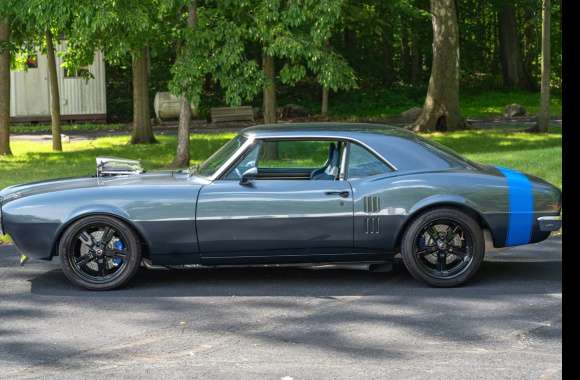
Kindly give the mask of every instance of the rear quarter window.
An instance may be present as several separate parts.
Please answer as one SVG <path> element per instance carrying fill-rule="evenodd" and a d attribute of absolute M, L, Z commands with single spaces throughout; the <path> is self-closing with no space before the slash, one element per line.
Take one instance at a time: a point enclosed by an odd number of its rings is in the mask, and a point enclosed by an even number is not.
<path fill-rule="evenodd" d="M 368 177 L 380 174 L 384 174 L 392 171 L 392 169 L 383 161 L 367 149 L 355 143 L 351 143 L 348 157 L 347 178 L 352 179 Z"/>
<path fill-rule="evenodd" d="M 391 136 L 376 143 L 376 149 L 380 152 L 399 170 L 439 170 L 453 168 L 463 168 L 476 166 L 449 149 L 431 141 L 418 136 L 411 138 L 404 138 L 396 136 Z"/>

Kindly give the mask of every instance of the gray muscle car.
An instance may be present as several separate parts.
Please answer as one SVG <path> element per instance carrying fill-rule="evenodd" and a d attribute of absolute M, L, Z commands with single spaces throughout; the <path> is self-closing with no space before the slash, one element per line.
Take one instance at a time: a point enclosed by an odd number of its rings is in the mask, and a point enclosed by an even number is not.
<path fill-rule="evenodd" d="M 334 263 L 387 263 L 399 253 L 406 267 L 414 277 L 433 286 L 447 287 L 462 284 L 474 275 L 482 263 L 486 244 L 501 247 L 540 242 L 560 227 L 561 191 L 539 178 L 505 168 L 483 165 L 466 160 L 447 148 L 400 128 L 367 124 L 312 123 L 267 125 L 245 129 L 199 166 L 189 170 L 170 172 L 144 172 L 137 161 L 97 158 L 97 174 L 91 177 L 55 180 L 8 187 L 0 192 L 0 232 L 9 234 L 20 251 L 33 258 L 50 259 L 59 255 L 64 274 L 75 284 L 88 289 L 103 290 L 115 288 L 127 283 L 140 266 L 199 266 Z"/>

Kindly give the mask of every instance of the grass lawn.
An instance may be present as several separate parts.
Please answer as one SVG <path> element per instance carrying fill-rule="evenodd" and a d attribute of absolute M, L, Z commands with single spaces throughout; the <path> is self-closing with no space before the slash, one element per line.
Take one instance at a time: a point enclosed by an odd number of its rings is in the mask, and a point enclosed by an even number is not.
<path fill-rule="evenodd" d="M 71 124 L 66 123 L 61 125 L 62 134 L 66 134 L 72 132 L 108 132 L 125 131 L 129 133 L 130 126 L 126 124 L 112 123 L 107 124 L 101 123 L 93 123 Z M 51 124 L 15 124 L 10 127 L 11 133 L 18 134 L 51 134 Z"/>

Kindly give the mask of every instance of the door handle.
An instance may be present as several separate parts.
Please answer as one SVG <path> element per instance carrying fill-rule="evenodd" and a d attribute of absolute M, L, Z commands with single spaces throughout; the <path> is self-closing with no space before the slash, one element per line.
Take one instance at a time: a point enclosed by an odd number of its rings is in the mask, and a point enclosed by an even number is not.
<path fill-rule="evenodd" d="M 324 193 L 327 195 L 337 195 L 343 198 L 347 198 L 349 195 L 350 194 L 349 191 L 328 191 Z"/>

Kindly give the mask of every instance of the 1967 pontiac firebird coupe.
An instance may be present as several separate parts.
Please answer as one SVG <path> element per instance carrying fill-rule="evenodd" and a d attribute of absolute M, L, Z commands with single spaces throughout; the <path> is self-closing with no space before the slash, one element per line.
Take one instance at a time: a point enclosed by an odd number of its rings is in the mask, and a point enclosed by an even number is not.
<path fill-rule="evenodd" d="M 542 241 L 560 227 L 561 191 L 541 179 L 509 169 L 470 162 L 446 148 L 400 128 L 367 124 L 314 123 L 267 125 L 245 129 L 199 166 L 189 170 L 173 172 L 144 172 L 137 161 L 97 158 L 97 176 L 56 180 L 9 187 L 0 192 L 0 232 L 9 234 L 20 251 L 33 258 L 50 259 L 60 255 L 63 272 L 74 284 L 88 289 L 105 290 L 120 287 L 130 280 L 141 264 L 169 266 L 192 264 L 202 266 L 329 263 L 386 263 L 399 253 L 408 271 L 416 278 L 432 286 L 449 287 L 463 284 L 476 273 L 483 260 L 486 242 L 496 247 L 514 246 Z"/>

